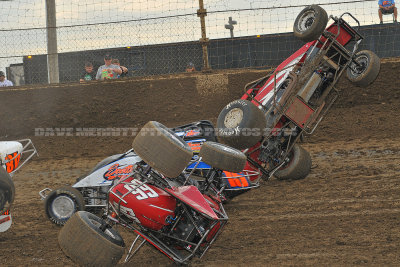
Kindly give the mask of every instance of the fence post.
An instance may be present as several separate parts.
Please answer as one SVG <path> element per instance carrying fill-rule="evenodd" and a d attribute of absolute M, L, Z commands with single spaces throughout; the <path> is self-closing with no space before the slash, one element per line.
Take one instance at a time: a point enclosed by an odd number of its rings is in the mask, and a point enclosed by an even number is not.
<path fill-rule="evenodd" d="M 202 38 L 199 40 L 202 46 L 203 56 L 203 69 L 201 70 L 205 71 L 210 70 L 210 68 L 208 58 L 208 48 L 209 40 L 206 35 L 205 15 L 206 16 L 207 15 L 207 11 L 208 10 L 204 9 L 204 4 L 203 0 L 199 0 L 199 8 L 197 11 L 197 16 L 200 17 Z"/>
<path fill-rule="evenodd" d="M 58 60 L 57 43 L 56 20 L 56 11 L 55 0 L 46 0 L 46 21 L 47 43 L 47 59 L 48 79 L 49 83 L 59 83 L 59 69 Z"/>

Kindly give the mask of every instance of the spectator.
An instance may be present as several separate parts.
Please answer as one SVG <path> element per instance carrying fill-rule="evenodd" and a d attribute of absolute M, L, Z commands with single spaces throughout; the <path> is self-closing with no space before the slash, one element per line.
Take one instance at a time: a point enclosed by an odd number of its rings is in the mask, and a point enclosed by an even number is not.
<path fill-rule="evenodd" d="M 121 68 L 119 66 L 115 65 L 112 64 L 112 59 L 111 55 L 107 54 L 104 56 L 104 60 L 105 64 L 99 67 L 99 68 L 96 75 L 96 80 L 112 79 L 116 79 L 117 77 L 118 74 L 119 76 L 122 72 Z"/>
<path fill-rule="evenodd" d="M 96 80 L 96 73 L 94 72 L 92 63 L 88 62 L 86 62 L 85 65 L 85 72 L 81 77 L 80 82 L 95 80 Z"/>
<path fill-rule="evenodd" d="M 186 70 L 186 72 L 192 72 L 196 71 L 194 64 L 191 62 L 190 61 L 187 65 Z"/>
<path fill-rule="evenodd" d="M 380 21 L 380 24 L 383 24 L 383 15 L 388 14 L 394 14 L 394 22 L 397 23 L 397 9 L 395 6 L 395 1 L 393 0 L 379 0 L 378 5 L 379 3 L 379 8 L 378 12 Z"/>
<path fill-rule="evenodd" d="M 5 75 L 3 71 L 0 71 L 0 87 L 4 87 L 13 86 L 13 83 L 5 78 Z"/>
<path fill-rule="evenodd" d="M 113 65 L 115 65 L 119 66 L 122 72 L 121 74 L 116 77 L 118 78 L 127 76 L 128 72 L 128 70 L 125 66 L 121 66 L 119 60 L 117 59 L 113 59 L 112 62 Z"/>

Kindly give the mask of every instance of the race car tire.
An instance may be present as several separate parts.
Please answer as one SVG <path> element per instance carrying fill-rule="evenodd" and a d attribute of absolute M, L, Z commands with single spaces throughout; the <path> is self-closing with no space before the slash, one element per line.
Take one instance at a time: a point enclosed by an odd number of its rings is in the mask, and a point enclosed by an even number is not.
<path fill-rule="evenodd" d="M 360 67 L 356 66 L 356 64 L 352 62 L 347 69 L 347 78 L 355 85 L 359 87 L 365 87 L 369 85 L 374 82 L 378 75 L 380 70 L 380 58 L 373 52 L 369 50 L 362 50 L 355 55 L 354 60 L 359 63 L 360 63 Z"/>
<path fill-rule="evenodd" d="M 174 178 L 180 175 L 188 165 L 193 155 L 192 151 L 188 144 L 166 127 L 160 123 L 155 121 L 149 121 L 141 130 L 135 138 L 132 144 L 135 153 L 145 162 L 164 175 L 170 178 Z"/>
<path fill-rule="evenodd" d="M 299 145 L 295 144 L 292 150 L 289 155 L 289 162 L 282 167 L 273 174 L 279 180 L 296 180 L 303 179 L 310 173 L 311 169 L 311 163 L 312 165 L 311 157 L 308 151 L 307 151 Z"/>
<path fill-rule="evenodd" d="M 217 121 L 218 137 L 220 142 L 237 149 L 242 150 L 251 147 L 261 140 L 263 132 L 266 126 L 266 121 L 264 113 L 250 101 L 240 99 L 232 102 L 225 106 L 220 113 Z"/>
<path fill-rule="evenodd" d="M 10 175 L 7 171 L 0 166 L 0 213 L 2 213 L 9 209 L 14 200 L 15 196 L 15 187 Z"/>
<path fill-rule="evenodd" d="M 328 17 L 327 13 L 324 9 L 317 5 L 312 5 L 303 9 L 298 15 L 294 23 L 293 30 L 295 37 L 296 37 L 305 42 L 309 42 L 318 39 L 325 29 L 328 21 Z"/>
<path fill-rule="evenodd" d="M 202 161 L 211 166 L 218 169 L 231 172 L 237 173 L 242 171 L 245 166 L 247 159 L 246 155 L 242 152 L 236 149 L 230 147 L 223 144 L 212 142 L 204 142 L 200 150 L 199 156 L 202 157 Z"/>
<path fill-rule="evenodd" d="M 63 252 L 76 263 L 82 266 L 115 266 L 124 254 L 125 245 L 123 240 L 119 233 L 115 229 L 107 227 L 104 231 L 101 227 L 106 225 L 105 221 L 95 215 L 85 211 L 80 211 L 75 213 L 60 231 L 58 237 L 59 244 Z"/>
<path fill-rule="evenodd" d="M 117 154 L 108 157 L 104 159 L 95 165 L 95 167 L 88 173 L 90 174 L 103 167 L 117 160 L 123 156 L 123 154 Z"/>
<path fill-rule="evenodd" d="M 71 217 L 76 211 L 85 211 L 85 202 L 83 197 L 81 193 L 75 188 L 69 186 L 65 186 L 50 192 L 47 196 L 44 201 L 44 206 L 46 215 L 50 221 L 57 225 L 64 225 Z"/>

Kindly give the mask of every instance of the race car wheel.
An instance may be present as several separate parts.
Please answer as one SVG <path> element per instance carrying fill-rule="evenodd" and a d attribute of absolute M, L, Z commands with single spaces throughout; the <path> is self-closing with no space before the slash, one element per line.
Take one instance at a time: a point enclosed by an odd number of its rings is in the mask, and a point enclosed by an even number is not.
<path fill-rule="evenodd" d="M 104 220 L 91 213 L 84 211 L 79 211 L 72 216 L 58 234 L 58 241 L 61 248 L 64 253 L 75 262 L 81 266 L 115 266 L 123 255 L 125 246 L 123 239 L 115 229 L 109 227 Z"/>
<path fill-rule="evenodd" d="M 294 23 L 293 29 L 295 37 L 300 39 L 305 42 L 309 42 L 318 39 L 325 29 L 328 21 L 328 17 L 327 13 L 324 9 L 317 5 L 312 5 L 303 9 L 298 15 Z"/>
<path fill-rule="evenodd" d="M 303 179 L 310 173 L 311 169 L 311 165 L 312 163 L 310 154 L 303 148 L 299 145 L 295 144 L 288 156 L 289 162 L 287 163 L 274 173 L 275 177 L 280 180 L 296 180 Z"/>
<path fill-rule="evenodd" d="M 15 187 L 13 182 L 8 172 L 6 171 L 0 166 L 0 213 L 2 213 L 8 209 L 9 209 L 14 200 L 15 194 Z"/>
<path fill-rule="evenodd" d="M 136 154 L 143 159 L 143 161 L 164 175 L 170 178 L 174 178 L 180 175 L 189 163 L 193 155 L 192 151 L 188 144 L 166 127 L 160 123 L 155 121 L 150 121 L 143 127 L 134 140 L 132 146 Z"/>
<path fill-rule="evenodd" d="M 212 142 L 204 142 L 200 150 L 199 156 L 202 157 L 202 161 L 206 163 L 215 168 L 222 170 L 236 173 L 242 171 L 247 161 L 245 154 L 240 151 L 230 147 L 223 144 Z"/>
<path fill-rule="evenodd" d="M 240 150 L 251 147 L 261 140 L 263 131 L 266 126 L 266 121 L 264 113 L 252 103 L 250 101 L 239 99 L 228 104 L 220 113 L 217 121 L 218 137 L 221 142 Z"/>
<path fill-rule="evenodd" d="M 47 216 L 51 221 L 57 225 L 64 225 L 71 217 L 75 212 L 85 210 L 85 204 L 84 199 L 81 193 L 76 189 L 69 186 L 65 186 L 53 191 L 48 195 L 44 201 L 45 212 Z"/>
<path fill-rule="evenodd" d="M 8 202 L 6 196 L 6 194 L 4 190 L 0 189 L 0 216 L 5 210 L 6 212 L 6 206 L 8 206 L 7 203 Z"/>
<path fill-rule="evenodd" d="M 380 58 L 373 52 L 369 50 L 362 50 L 356 54 L 353 60 L 347 69 L 347 78 L 355 85 L 361 87 L 365 87 L 369 85 L 374 82 L 378 75 L 380 70 Z M 358 65 L 355 63 L 357 61 Z"/>

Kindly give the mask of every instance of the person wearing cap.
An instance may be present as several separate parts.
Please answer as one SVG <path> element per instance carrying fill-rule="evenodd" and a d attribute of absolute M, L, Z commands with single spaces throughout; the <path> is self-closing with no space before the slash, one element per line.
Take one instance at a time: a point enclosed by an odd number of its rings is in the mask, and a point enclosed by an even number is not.
<path fill-rule="evenodd" d="M 0 71 L 0 87 L 14 86 L 13 85 L 13 83 L 5 78 L 5 75 L 3 71 Z"/>
<path fill-rule="evenodd" d="M 99 67 L 99 68 L 96 75 L 96 80 L 115 79 L 119 76 L 117 75 L 121 75 L 122 71 L 120 67 L 117 65 L 112 64 L 112 59 L 111 55 L 107 54 L 104 56 L 104 60 L 105 64 Z"/>
<path fill-rule="evenodd" d="M 118 59 L 114 58 L 113 60 L 112 58 L 112 64 L 114 65 L 118 65 L 121 69 L 122 73 L 120 75 L 119 74 L 117 78 L 124 77 L 128 74 L 128 70 L 125 66 L 121 66 L 120 63 Z"/>
<path fill-rule="evenodd" d="M 191 62 L 190 61 L 187 65 L 186 70 L 186 72 L 192 72 L 196 71 L 194 64 Z"/>

